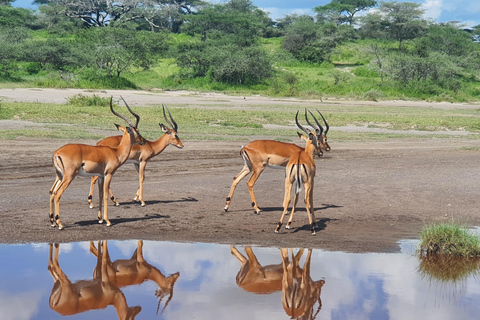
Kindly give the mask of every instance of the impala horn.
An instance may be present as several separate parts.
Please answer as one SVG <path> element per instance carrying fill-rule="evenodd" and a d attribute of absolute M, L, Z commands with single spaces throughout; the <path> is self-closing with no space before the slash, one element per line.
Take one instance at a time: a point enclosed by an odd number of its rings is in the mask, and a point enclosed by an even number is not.
<path fill-rule="evenodd" d="M 309 120 L 307 114 L 307 109 L 305 109 L 305 117 L 308 124 L 316 130 L 317 137 L 321 135 L 323 132 L 323 128 L 318 121 L 311 111 L 309 109 L 308 111 L 315 121 L 317 125 L 313 125 Z"/>
<path fill-rule="evenodd" d="M 324 132 L 325 136 L 326 136 L 328 132 L 329 128 L 329 126 L 326 121 L 321 112 L 317 110 L 318 114 L 319 113 L 323 120 L 325 124 L 326 128 L 325 133 Z"/>
<path fill-rule="evenodd" d="M 297 111 L 295 119 L 297 127 L 303 131 L 308 136 L 311 132 L 309 131 L 298 122 L 298 117 L 299 111 Z"/>
<path fill-rule="evenodd" d="M 134 127 L 137 128 L 138 128 L 138 124 L 140 120 L 140 116 L 134 112 L 132 110 L 122 96 L 120 96 L 123 101 L 125 104 L 127 108 L 130 112 L 136 119 L 136 122 Z"/>
<path fill-rule="evenodd" d="M 167 106 L 163 104 L 162 103 L 164 117 L 166 121 L 169 125 L 171 127 L 176 131 L 178 131 L 178 126 L 176 122 L 174 120 Z M 170 121 L 167 117 L 165 111 L 166 108 L 169 115 L 170 119 Z"/>
<path fill-rule="evenodd" d="M 110 102 L 110 107 L 111 111 L 113 114 L 127 122 L 128 125 L 132 127 L 133 127 L 133 126 L 130 120 L 124 116 L 114 111 L 113 106 L 113 97 L 111 97 Z"/>

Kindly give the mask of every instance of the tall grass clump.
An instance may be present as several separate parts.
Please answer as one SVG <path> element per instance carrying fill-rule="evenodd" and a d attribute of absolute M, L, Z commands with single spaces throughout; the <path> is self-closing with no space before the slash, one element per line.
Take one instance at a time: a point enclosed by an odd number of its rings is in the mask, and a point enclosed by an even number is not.
<path fill-rule="evenodd" d="M 67 103 L 68 103 L 75 106 L 104 106 L 109 104 L 110 98 L 104 98 L 96 95 L 88 96 L 80 94 L 77 94 L 67 99 Z"/>
<path fill-rule="evenodd" d="M 424 227 L 421 233 L 420 254 L 426 256 L 437 254 L 452 256 L 471 257 L 475 257 L 480 256 L 480 238 L 470 230 L 465 227 L 463 227 L 454 222 L 450 223 L 434 224 Z"/>

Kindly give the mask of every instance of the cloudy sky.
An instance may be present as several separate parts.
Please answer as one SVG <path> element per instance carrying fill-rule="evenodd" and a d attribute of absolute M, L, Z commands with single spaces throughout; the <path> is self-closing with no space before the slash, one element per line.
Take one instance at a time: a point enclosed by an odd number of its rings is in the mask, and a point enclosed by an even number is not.
<path fill-rule="evenodd" d="M 455 20 L 463 22 L 468 26 L 480 25 L 480 0 L 409 0 L 409 2 L 416 2 L 421 4 L 426 10 L 426 18 L 430 18 L 438 22 L 446 22 Z M 296 13 L 302 13 L 313 14 L 311 10 L 312 8 L 320 5 L 324 5 L 332 1 L 330 0 L 297 0 L 293 1 L 289 0 L 253 0 L 254 5 L 270 13 L 270 17 L 274 19 L 282 17 L 287 14 Z M 32 0 L 18 0 L 13 3 L 14 6 L 23 7 L 31 7 Z M 213 0 L 210 2 L 225 2 L 225 0 Z"/>

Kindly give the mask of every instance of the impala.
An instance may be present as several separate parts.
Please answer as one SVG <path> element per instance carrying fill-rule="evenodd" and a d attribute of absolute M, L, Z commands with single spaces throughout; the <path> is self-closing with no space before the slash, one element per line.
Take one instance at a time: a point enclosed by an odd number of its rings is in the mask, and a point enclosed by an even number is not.
<path fill-rule="evenodd" d="M 226 205 L 224 209 L 227 212 L 229 208 L 235 189 L 239 182 L 249 174 L 252 173 L 247 182 L 247 186 L 251 197 L 252 205 L 256 214 L 260 214 L 261 211 L 257 204 L 255 197 L 253 188 L 255 183 L 266 167 L 281 168 L 287 165 L 292 155 L 296 155 L 305 149 L 293 143 L 287 143 L 271 140 L 256 140 L 249 143 L 240 150 L 240 154 L 243 158 L 244 162 L 244 167 L 234 178 L 228 195 L 226 199 Z M 328 132 L 329 127 L 322 114 L 317 110 L 324 121 L 326 128 L 325 132 L 317 120 L 310 111 L 308 111 L 314 118 L 316 125 L 312 125 L 308 120 L 306 109 L 305 114 L 308 123 L 315 129 L 317 140 L 321 142 L 315 153 L 319 156 L 323 155 L 322 149 L 330 152 L 330 146 L 328 145 L 326 133 Z"/>
<path fill-rule="evenodd" d="M 237 273 L 236 280 L 237 285 L 248 292 L 259 294 L 268 294 L 282 290 L 283 267 L 282 263 L 262 266 L 259 262 L 251 247 L 245 247 L 246 257 L 233 246 L 230 246 L 231 254 L 237 258 L 241 265 L 239 272 Z M 301 259 L 301 254 L 300 252 L 294 259 Z"/>
<path fill-rule="evenodd" d="M 260 264 L 251 247 L 245 247 L 246 257 L 242 254 L 233 246 L 231 246 L 231 253 L 237 258 L 241 265 L 241 268 L 236 277 L 237 285 L 246 291 L 257 294 L 270 294 L 278 291 L 282 291 L 282 304 L 287 315 L 295 319 L 314 319 L 320 310 L 322 305 L 321 298 L 321 289 L 325 282 L 323 279 L 318 281 L 312 281 L 310 274 L 310 270 L 312 250 L 309 248 L 303 269 L 299 265 L 305 249 L 301 249 L 294 255 L 291 248 L 291 262 L 289 258 L 288 249 L 280 249 L 281 263 L 263 266 Z M 318 301 L 317 313 L 313 314 L 313 308 Z"/>
<path fill-rule="evenodd" d="M 295 208 L 298 198 L 298 194 L 304 187 L 305 191 L 305 203 L 308 217 L 311 228 L 312 235 L 315 235 L 315 228 L 318 227 L 315 219 L 313 203 L 313 195 L 314 179 L 316 172 L 316 167 L 314 159 L 314 154 L 319 145 L 316 135 L 313 131 L 309 131 L 298 122 L 298 110 L 295 119 L 298 128 L 302 130 L 306 135 L 297 132 L 300 138 L 306 142 L 306 146 L 304 150 L 291 155 L 291 156 L 286 167 L 285 188 L 285 192 L 283 206 L 283 212 L 274 233 L 278 233 L 283 223 L 283 220 L 288 210 L 288 208 L 291 198 L 292 187 L 294 187 L 295 196 L 290 217 L 286 226 L 286 229 L 290 229 L 294 214 Z"/>
<path fill-rule="evenodd" d="M 107 241 L 105 239 L 103 249 L 103 253 L 106 257 L 106 266 L 111 282 L 121 288 L 125 286 L 138 285 L 148 280 L 155 282 L 159 288 L 155 292 L 155 296 L 159 299 L 158 306 L 160 306 L 162 299 L 168 296 L 167 300 L 162 310 L 162 313 L 168 305 L 172 298 L 174 286 L 179 276 L 179 272 L 173 274 L 167 277 L 157 268 L 149 264 L 143 257 L 143 241 L 139 240 L 137 243 L 137 247 L 130 259 L 123 259 L 111 261 L 108 251 Z M 96 248 L 93 242 L 90 242 L 90 252 L 97 257 L 100 252 L 100 245 Z"/>
<path fill-rule="evenodd" d="M 168 145 L 172 145 L 178 148 L 183 148 L 183 144 L 178 135 L 178 126 L 167 107 L 163 104 L 163 114 L 166 121 L 170 128 L 161 123 L 159 125 L 164 133 L 161 138 L 160 138 L 155 141 L 146 140 L 146 145 L 134 145 L 126 162 L 129 163 L 133 163 L 139 175 L 139 188 L 134 199 L 132 200 L 141 202 L 141 206 L 145 206 L 145 203 L 143 199 L 143 184 L 145 177 L 145 169 L 147 162 L 162 152 Z M 117 147 L 122 139 L 122 136 L 112 136 L 98 142 L 97 146 Z M 88 199 L 90 208 L 93 208 L 92 197 L 94 191 L 95 183 L 99 177 L 93 176 L 91 179 L 91 184 Z M 110 198 L 117 207 L 119 204 L 117 200 L 114 196 L 112 191 L 110 188 L 109 193 Z M 164 110 L 167 109 L 170 119 L 169 121 Z"/>
<path fill-rule="evenodd" d="M 111 281 L 107 267 L 107 257 L 105 253 L 106 247 L 106 243 L 104 244 L 103 253 L 99 242 L 99 251 L 97 258 L 96 272 L 94 274 L 93 279 L 81 280 L 72 283 L 62 270 L 59 264 L 59 244 L 55 244 L 55 252 L 53 255 L 53 247 L 51 243 L 49 246 L 49 254 L 48 269 L 53 278 L 54 283 L 49 300 L 50 308 L 62 315 L 73 315 L 90 310 L 103 309 L 110 305 L 114 306 L 116 310 L 118 318 L 122 320 L 133 320 L 141 310 L 141 306 L 128 307 L 126 299 L 123 293 L 114 282 Z"/>
<path fill-rule="evenodd" d="M 125 127 L 116 124 L 117 129 L 123 132 L 121 142 L 118 147 L 112 148 L 105 146 L 93 146 L 82 144 L 68 144 L 56 150 L 53 154 L 53 164 L 56 171 L 56 179 L 50 191 L 50 212 L 49 216 L 52 227 L 57 227 L 61 230 L 63 226 L 60 220 L 60 198 L 66 189 L 77 175 L 84 176 L 99 176 L 99 210 L 98 215 L 99 223 L 106 221 L 107 226 L 112 225 L 108 218 L 108 192 L 113 174 L 127 159 L 131 149 L 134 144 L 144 145 L 146 143 L 144 138 L 140 134 L 137 127 L 140 119 L 138 115 L 133 112 L 123 98 L 122 99 L 130 113 L 136 117 L 136 123 L 134 126 L 129 119 L 119 114 L 113 110 L 112 97 L 110 100 L 110 109 L 113 114 L 126 121 L 129 126 Z M 103 198 L 104 210 L 102 219 L 102 197 Z"/>
<path fill-rule="evenodd" d="M 299 263 L 300 258 L 298 256 L 303 254 L 304 249 L 300 249 L 294 257 L 292 248 L 291 250 L 292 262 L 289 261 L 288 254 L 288 249 L 280 249 L 280 253 L 282 257 L 283 272 L 282 283 L 282 304 L 287 315 L 294 319 L 315 319 L 322 306 L 321 295 L 321 290 L 325 282 L 324 280 L 314 281 L 310 277 L 312 249 L 309 249 L 304 265 L 303 270 L 300 268 Z M 318 306 L 317 311 L 313 315 L 313 307 L 318 301 Z"/>

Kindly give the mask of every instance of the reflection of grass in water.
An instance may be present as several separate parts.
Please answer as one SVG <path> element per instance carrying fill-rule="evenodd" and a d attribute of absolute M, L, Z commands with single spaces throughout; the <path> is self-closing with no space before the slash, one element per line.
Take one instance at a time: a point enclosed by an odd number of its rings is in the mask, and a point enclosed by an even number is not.
<path fill-rule="evenodd" d="M 422 276 L 431 280 L 437 280 L 441 282 L 451 282 L 453 283 L 464 280 L 471 276 L 477 276 L 480 272 L 480 257 L 464 257 L 440 255 L 421 255 L 420 257 L 419 274 Z"/>

